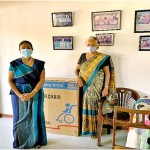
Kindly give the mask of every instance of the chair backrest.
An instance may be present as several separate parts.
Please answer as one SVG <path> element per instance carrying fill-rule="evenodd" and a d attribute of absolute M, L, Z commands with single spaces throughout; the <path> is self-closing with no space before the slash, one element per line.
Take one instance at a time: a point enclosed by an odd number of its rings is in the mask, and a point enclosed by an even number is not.
<path fill-rule="evenodd" d="M 117 87 L 116 90 L 116 92 L 117 96 L 116 94 L 118 101 L 118 106 L 126 108 L 129 108 L 131 99 L 134 99 L 135 101 L 139 99 L 140 97 L 140 96 L 137 92 L 132 89 L 126 88 Z M 110 112 L 105 114 L 104 116 L 102 113 L 102 109 L 100 108 L 102 107 L 98 107 L 98 129 L 97 127 L 98 133 L 97 139 L 98 141 L 98 145 L 100 145 L 101 138 L 101 134 L 102 128 L 103 127 L 107 128 L 107 133 L 111 134 L 110 133 L 111 129 L 113 125 L 113 110 L 110 114 Z M 129 114 L 125 113 L 121 113 L 117 116 L 121 119 L 119 120 L 128 120 L 129 118 Z M 121 128 L 120 126 L 119 129 L 128 129 L 125 127 Z M 100 106 L 100 105 L 102 104 L 98 105 Z M 104 117 L 101 117 L 102 116 Z"/>
<path fill-rule="evenodd" d="M 118 106 L 125 108 L 129 108 L 131 100 L 132 99 L 136 100 L 135 101 L 140 98 L 140 96 L 135 90 L 128 88 L 117 87 L 116 89 L 118 102 Z"/>
<path fill-rule="evenodd" d="M 112 139 L 113 148 L 120 148 L 121 150 L 121 147 L 124 148 L 124 146 L 120 146 L 116 144 L 116 133 L 115 135 L 116 127 L 118 126 L 133 127 L 146 129 L 150 129 L 150 125 L 146 124 L 145 117 L 146 119 L 147 115 L 150 115 L 150 110 L 138 110 L 126 108 L 122 108 L 122 107 L 115 106 L 114 109 L 113 120 L 113 124 Z M 117 115 L 117 114 L 121 112 L 122 113 L 129 113 L 129 121 L 125 120 L 118 120 Z"/>

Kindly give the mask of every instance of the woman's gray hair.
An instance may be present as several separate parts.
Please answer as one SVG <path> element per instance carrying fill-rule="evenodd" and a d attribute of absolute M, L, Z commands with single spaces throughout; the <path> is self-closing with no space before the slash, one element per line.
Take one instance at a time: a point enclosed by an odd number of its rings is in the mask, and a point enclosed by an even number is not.
<path fill-rule="evenodd" d="M 86 39 L 93 39 L 97 42 L 98 46 L 100 43 L 98 38 L 93 36 L 91 36 Z"/>

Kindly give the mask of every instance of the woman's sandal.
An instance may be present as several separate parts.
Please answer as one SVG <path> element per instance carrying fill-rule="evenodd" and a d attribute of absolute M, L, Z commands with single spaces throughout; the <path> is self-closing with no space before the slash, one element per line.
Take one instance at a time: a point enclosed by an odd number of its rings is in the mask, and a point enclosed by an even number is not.
<path fill-rule="evenodd" d="M 42 146 L 40 145 L 36 145 L 35 148 L 38 149 Z"/>
<path fill-rule="evenodd" d="M 90 136 L 91 139 L 96 139 L 98 137 L 96 136 Z"/>

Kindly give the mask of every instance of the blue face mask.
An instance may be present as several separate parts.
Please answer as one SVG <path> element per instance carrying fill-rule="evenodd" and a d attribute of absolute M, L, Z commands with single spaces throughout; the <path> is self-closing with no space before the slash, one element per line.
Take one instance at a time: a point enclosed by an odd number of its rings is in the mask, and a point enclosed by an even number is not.
<path fill-rule="evenodd" d="M 96 51 L 96 47 L 88 46 L 87 49 L 91 54 L 92 52 Z"/>
<path fill-rule="evenodd" d="M 33 51 L 32 49 L 22 49 L 21 52 L 23 56 L 23 57 L 28 58 L 30 57 Z"/>

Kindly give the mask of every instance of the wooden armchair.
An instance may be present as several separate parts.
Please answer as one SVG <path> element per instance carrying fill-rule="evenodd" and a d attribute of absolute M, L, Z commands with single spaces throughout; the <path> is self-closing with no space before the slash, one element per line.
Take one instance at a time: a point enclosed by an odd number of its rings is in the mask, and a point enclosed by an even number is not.
<path fill-rule="evenodd" d="M 126 108 L 122 108 L 122 107 L 115 106 L 114 109 L 113 119 L 113 123 L 112 140 L 112 148 L 115 149 L 131 149 L 131 148 L 120 145 L 117 145 L 116 142 L 116 130 L 117 126 L 128 127 L 126 128 L 130 127 L 133 127 L 145 129 L 150 129 L 150 125 L 146 125 L 145 123 L 145 119 L 147 114 L 150 114 L 150 110 L 138 110 Z M 121 120 L 117 118 L 119 117 L 117 117 L 120 112 L 123 113 L 127 113 L 129 114 L 129 118 L 128 122 L 127 120 Z M 134 118 L 135 120 L 132 119 Z M 142 114 L 142 118 L 141 116 Z M 135 116 L 137 117 L 134 117 Z"/>
<path fill-rule="evenodd" d="M 140 96 L 135 90 L 127 88 L 123 88 L 119 87 L 117 88 L 116 88 L 118 104 L 118 106 L 125 108 L 129 108 L 131 100 L 132 99 L 136 100 L 135 101 L 140 98 Z M 102 108 L 100 107 L 98 107 L 98 118 L 97 133 L 98 131 L 97 138 L 97 145 L 100 146 L 101 146 L 101 137 L 102 129 L 103 127 L 107 127 L 107 133 L 110 133 L 110 129 L 112 128 L 113 124 L 113 110 L 112 113 L 106 114 L 103 116 L 102 113 Z M 120 113 L 118 117 L 121 119 L 119 120 L 128 120 L 129 118 L 128 114 L 126 113 Z M 99 106 L 101 105 L 100 103 Z"/>

